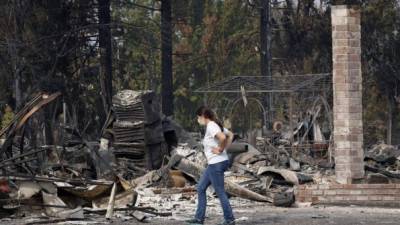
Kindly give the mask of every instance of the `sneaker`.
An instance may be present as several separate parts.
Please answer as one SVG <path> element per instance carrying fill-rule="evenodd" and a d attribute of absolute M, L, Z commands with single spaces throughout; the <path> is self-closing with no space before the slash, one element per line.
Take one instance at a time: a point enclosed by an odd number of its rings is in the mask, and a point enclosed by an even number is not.
<path fill-rule="evenodd" d="M 187 225 L 203 225 L 203 222 L 200 221 L 196 219 L 190 219 L 192 220 L 188 220 L 186 221 Z"/>
<path fill-rule="evenodd" d="M 231 221 L 227 222 L 229 221 L 225 221 L 217 225 L 235 225 L 235 220 L 233 220 Z"/>

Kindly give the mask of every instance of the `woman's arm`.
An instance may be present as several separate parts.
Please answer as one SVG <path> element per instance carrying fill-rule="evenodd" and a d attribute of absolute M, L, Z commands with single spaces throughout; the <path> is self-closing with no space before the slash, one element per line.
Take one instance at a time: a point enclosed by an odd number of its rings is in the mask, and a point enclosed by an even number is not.
<path fill-rule="evenodd" d="M 224 133 L 222 132 L 220 132 L 215 135 L 215 136 L 218 140 L 219 142 L 219 146 L 212 149 L 212 152 L 215 154 L 221 154 L 226 147 L 227 145 L 228 139 Z"/>

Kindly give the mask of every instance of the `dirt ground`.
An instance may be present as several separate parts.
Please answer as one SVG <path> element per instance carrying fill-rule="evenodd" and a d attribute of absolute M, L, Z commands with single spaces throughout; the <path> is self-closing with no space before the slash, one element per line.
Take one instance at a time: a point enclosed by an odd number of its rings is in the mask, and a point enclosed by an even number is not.
<path fill-rule="evenodd" d="M 309 225 L 400 225 L 400 209 L 386 208 L 349 207 L 327 206 L 310 207 L 300 208 L 279 208 L 257 204 L 253 206 L 234 207 L 235 214 L 238 221 L 237 224 L 244 225 Z M 185 225 L 184 220 L 192 216 L 194 212 L 183 212 L 181 213 L 175 212 L 172 217 L 164 218 L 151 218 L 147 224 L 162 225 Z M 130 225 L 143 224 L 131 218 L 118 218 L 108 221 L 100 217 L 96 218 L 94 216 L 92 221 L 81 221 L 57 223 L 58 224 L 103 224 Z M 222 218 L 221 210 L 209 210 L 207 219 L 205 224 L 217 224 Z M 29 221 L 33 221 L 30 219 L 2 219 L 0 223 L 9 225 L 24 224 Z"/>
<path fill-rule="evenodd" d="M 344 225 L 377 225 L 381 224 L 388 225 L 400 225 L 400 209 L 371 208 L 355 207 L 321 207 L 293 208 L 286 208 L 264 207 L 254 206 L 256 207 L 242 208 L 235 208 L 236 217 L 238 220 L 237 224 L 248 225 L 254 225 L 258 224 L 263 225 Z M 223 216 L 219 213 L 216 214 L 210 213 L 209 217 L 206 222 L 206 224 L 217 224 Z M 156 220 L 151 222 L 154 224 L 160 224 L 183 225 L 186 223 L 179 221 L 168 221 Z"/>

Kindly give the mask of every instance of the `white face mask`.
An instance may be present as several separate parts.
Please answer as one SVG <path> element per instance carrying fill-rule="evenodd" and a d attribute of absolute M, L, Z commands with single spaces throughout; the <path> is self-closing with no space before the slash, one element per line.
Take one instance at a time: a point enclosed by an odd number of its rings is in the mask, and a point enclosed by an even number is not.
<path fill-rule="evenodd" d="M 206 122 L 205 124 L 205 120 L 204 117 L 202 117 L 198 116 L 197 121 L 199 124 L 199 125 L 204 126 L 205 126 Z"/>

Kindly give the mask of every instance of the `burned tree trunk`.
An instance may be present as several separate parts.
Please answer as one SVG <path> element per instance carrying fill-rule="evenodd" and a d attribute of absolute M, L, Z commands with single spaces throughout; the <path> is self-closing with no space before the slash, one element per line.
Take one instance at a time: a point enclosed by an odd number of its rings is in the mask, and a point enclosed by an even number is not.
<path fill-rule="evenodd" d="M 203 0 L 194 0 L 193 3 L 193 27 L 195 27 L 201 25 L 203 19 L 204 9 L 204 4 L 205 4 Z"/>
<path fill-rule="evenodd" d="M 11 38 L 7 39 L 8 45 L 8 51 L 11 58 L 12 67 L 14 75 L 15 97 L 15 108 L 19 110 L 21 106 L 22 101 L 21 76 L 21 72 L 20 68 L 21 68 L 20 62 L 17 46 L 19 44 L 21 36 L 21 32 L 20 28 L 22 27 L 21 20 L 19 17 L 20 4 L 17 0 L 13 0 L 15 1 L 12 1 L 12 7 L 13 23 L 12 21 L 13 27 L 13 32 Z"/>
<path fill-rule="evenodd" d="M 261 46 L 260 53 L 260 66 L 261 76 L 268 77 L 268 83 L 271 83 L 272 87 L 271 64 L 271 45 L 270 10 L 270 0 L 262 0 L 260 10 L 260 48 Z M 273 98 L 271 93 L 268 93 L 266 101 L 268 104 L 269 113 L 268 116 L 269 123 L 269 127 L 272 127 L 273 114 Z"/>
<path fill-rule="evenodd" d="M 193 36 L 194 34 L 193 40 L 197 40 L 201 38 L 198 29 L 200 29 L 202 23 L 204 11 L 204 1 L 202 0 L 194 0 L 192 4 L 193 4 L 193 19 L 192 23 L 193 31 Z M 203 74 L 201 69 L 198 65 L 198 61 L 193 59 L 192 64 L 192 69 L 194 76 L 194 85 L 200 85 L 202 80 Z M 192 46 L 193 52 L 198 52 L 200 51 L 200 47 L 197 43 L 193 41 Z M 194 55 L 193 54 L 193 58 L 199 57 Z"/>
<path fill-rule="evenodd" d="M 264 76 L 270 77 L 270 55 L 269 57 L 270 49 L 270 42 L 269 44 L 270 36 L 270 25 L 269 21 L 270 1 L 268 0 L 264 0 L 261 2 L 260 13 L 260 48 L 261 46 L 260 53 L 260 59 L 261 57 L 260 65 L 261 75 Z"/>
<path fill-rule="evenodd" d="M 162 112 L 167 116 L 172 116 L 174 110 L 173 101 L 174 103 L 173 94 L 173 86 L 172 63 L 172 31 L 171 0 L 163 0 L 161 8 L 161 41 L 162 39 L 161 48 L 161 65 L 162 69 L 161 73 L 162 79 L 161 91 L 162 99 Z"/>
<path fill-rule="evenodd" d="M 111 20 L 110 11 L 110 0 L 99 0 L 99 15 L 98 13 L 99 21 L 99 38 L 100 60 L 100 78 L 101 94 L 104 106 L 105 112 L 107 114 L 112 104 L 112 48 L 111 37 L 110 24 Z"/>

